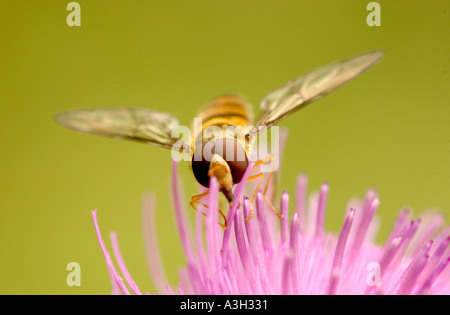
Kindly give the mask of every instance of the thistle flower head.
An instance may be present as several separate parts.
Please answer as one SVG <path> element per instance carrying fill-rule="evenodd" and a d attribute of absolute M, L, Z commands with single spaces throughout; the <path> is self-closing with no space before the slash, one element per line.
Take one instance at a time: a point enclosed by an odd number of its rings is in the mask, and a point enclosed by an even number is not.
<path fill-rule="evenodd" d="M 242 181 L 236 188 L 234 201 L 227 215 L 228 227 L 224 229 L 219 225 L 219 190 L 217 180 L 213 177 L 210 183 L 209 193 L 205 200 L 206 206 L 198 209 L 193 228 L 186 219 L 186 209 L 181 197 L 176 162 L 173 162 L 172 189 L 177 224 L 187 263 L 180 273 L 180 281 L 175 291 L 167 283 L 158 252 L 154 221 L 154 200 L 148 196 L 144 198 L 144 226 L 150 269 L 157 291 L 162 294 L 374 294 L 450 294 L 450 272 L 447 266 L 450 260 L 450 227 L 442 228 L 445 219 L 440 214 L 425 213 L 422 219 L 412 220 L 407 210 L 400 213 L 384 245 L 374 243 L 378 225 L 375 215 L 380 203 L 375 190 L 368 190 L 364 200 L 353 201 L 344 218 L 341 230 L 338 235 L 328 232 L 323 228 L 329 187 L 327 183 L 322 185 L 318 193 L 312 194 L 306 201 L 307 179 L 305 175 L 298 175 L 294 208 L 287 191 L 282 192 L 280 204 L 280 219 L 273 213 L 261 192 L 255 196 L 253 219 L 246 220 L 251 214 L 252 205 L 244 193 L 245 182 L 252 165 L 247 170 Z M 141 294 L 126 267 L 118 246 L 117 235 L 112 233 L 113 251 L 119 270 L 115 266 L 103 242 L 98 225 L 96 211 L 92 212 L 99 242 L 110 273 L 115 294 Z"/>

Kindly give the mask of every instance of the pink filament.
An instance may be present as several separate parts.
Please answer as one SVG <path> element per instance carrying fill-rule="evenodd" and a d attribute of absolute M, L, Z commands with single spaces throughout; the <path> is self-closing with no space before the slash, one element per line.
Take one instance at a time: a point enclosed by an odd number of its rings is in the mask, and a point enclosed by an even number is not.
<path fill-rule="evenodd" d="M 411 221 L 410 212 L 405 210 L 400 214 L 384 246 L 376 246 L 366 234 L 373 227 L 375 215 L 380 203 L 374 190 L 369 190 L 360 208 L 350 209 L 346 216 L 339 236 L 325 232 L 324 223 L 329 187 L 327 183 L 322 185 L 317 198 L 307 207 L 305 202 L 307 178 L 303 175 L 298 177 L 294 211 L 291 220 L 289 213 L 289 194 L 285 190 L 281 196 L 280 209 L 281 219 L 277 220 L 264 198 L 262 192 L 258 192 L 253 206 L 243 192 L 244 184 L 249 175 L 252 164 L 247 170 L 242 181 L 235 189 L 235 199 L 227 214 L 228 225 L 223 231 L 220 227 L 219 204 L 219 185 L 215 178 L 211 179 L 208 197 L 204 199 L 207 205 L 197 210 L 194 243 L 189 237 L 190 227 L 185 219 L 186 214 L 180 196 L 176 162 L 174 162 L 172 180 L 176 218 L 181 241 L 187 258 L 187 266 L 179 273 L 178 294 L 355 294 L 450 294 L 450 283 L 445 276 L 450 259 L 448 249 L 450 243 L 449 228 L 445 229 L 437 237 L 436 241 L 423 242 L 434 235 L 442 222 L 442 217 L 435 217 L 430 220 Z M 97 237 L 111 276 L 114 294 L 142 294 L 130 275 L 120 252 L 116 235 L 112 233 L 112 241 L 115 258 L 125 282 L 115 267 L 102 239 L 98 225 L 96 211 L 92 211 Z M 158 251 L 154 222 L 154 203 L 150 197 L 144 205 L 147 212 L 144 230 L 151 269 L 160 293 L 175 294 L 165 278 Z M 365 282 L 367 277 L 367 266 L 374 262 L 379 265 L 380 283 L 373 286 Z M 313 219 L 310 227 L 305 223 L 307 217 Z M 254 212 L 252 219 L 244 220 L 250 217 L 252 208 Z"/>

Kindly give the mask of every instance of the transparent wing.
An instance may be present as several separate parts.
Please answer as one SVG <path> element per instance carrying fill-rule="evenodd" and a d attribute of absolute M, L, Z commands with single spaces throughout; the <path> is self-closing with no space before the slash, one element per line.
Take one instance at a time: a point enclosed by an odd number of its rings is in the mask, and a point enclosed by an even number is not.
<path fill-rule="evenodd" d="M 73 110 L 62 112 L 56 115 L 56 121 L 60 124 L 68 128 L 82 132 L 116 138 L 134 140 L 169 148 L 179 140 L 170 136 L 173 128 L 179 125 L 179 121 L 172 115 L 168 113 L 152 110 L 136 108 L 99 108 L 97 109 L 89 109 Z"/>
<path fill-rule="evenodd" d="M 336 89 L 345 83 L 356 77 L 364 72 L 380 60 L 385 53 L 382 51 L 373 51 L 330 64 L 314 70 L 299 77 L 267 95 L 261 102 L 260 106 L 262 114 L 256 125 L 256 128 L 248 135 L 253 136 L 263 131 L 289 115 Z"/>

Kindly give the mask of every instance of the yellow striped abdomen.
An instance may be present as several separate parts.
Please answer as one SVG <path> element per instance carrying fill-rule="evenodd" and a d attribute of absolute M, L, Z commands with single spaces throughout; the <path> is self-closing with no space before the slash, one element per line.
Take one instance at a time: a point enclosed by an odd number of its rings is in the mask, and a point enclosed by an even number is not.
<path fill-rule="evenodd" d="M 253 117 L 251 105 L 241 97 L 233 95 L 223 95 L 214 99 L 204 107 L 201 110 L 197 115 L 196 118 L 201 118 L 201 130 L 198 128 L 194 128 L 192 143 L 195 151 L 195 145 L 201 142 L 203 136 L 203 132 L 207 127 L 216 126 L 224 131 L 223 137 L 227 136 L 225 132 L 225 127 L 229 126 L 246 128 L 251 124 Z"/>

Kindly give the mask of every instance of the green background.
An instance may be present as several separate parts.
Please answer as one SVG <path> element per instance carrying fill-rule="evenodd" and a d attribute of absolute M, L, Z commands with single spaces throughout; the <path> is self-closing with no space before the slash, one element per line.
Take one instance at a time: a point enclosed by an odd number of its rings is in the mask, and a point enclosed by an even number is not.
<path fill-rule="evenodd" d="M 90 210 L 97 208 L 104 239 L 110 231 L 118 232 L 122 252 L 132 276 L 143 291 L 155 292 L 147 268 L 141 229 L 141 196 L 148 190 L 157 194 L 157 221 L 164 266 L 172 285 L 178 283 L 177 269 L 185 264 L 174 223 L 168 187 L 171 170 L 170 152 L 159 148 L 86 135 L 66 130 L 54 123 L 53 115 L 59 111 L 72 108 L 135 106 L 162 110 L 176 114 L 184 125 L 189 125 L 198 107 L 219 94 L 230 92 L 243 93 L 256 107 L 264 95 L 302 73 L 333 61 L 375 49 L 384 49 L 387 55 L 377 66 L 359 78 L 281 123 L 290 130 L 282 168 L 282 188 L 293 193 L 297 174 L 304 172 L 309 176 L 309 190 L 316 190 L 324 180 L 331 184 L 326 217 L 326 229 L 339 232 L 347 201 L 353 196 L 362 196 L 370 186 L 378 190 L 381 201 L 379 212 L 382 222 L 379 241 L 383 241 L 402 205 L 411 205 L 415 215 L 426 209 L 436 207 L 450 214 L 449 120 L 450 1 L 381 1 L 381 27 L 369 27 L 366 23 L 368 1 L 119 1 L 100 1 L 81 1 L 81 27 L 69 27 L 66 23 L 68 1 L 3 1 L 0 7 L 1 74 L 0 81 L 0 256 L 0 294 L 108 294 L 110 290 L 109 274 L 95 236 Z M 81 287 L 68 287 L 66 265 L 73 261 L 81 264 Z M 186 201 L 197 190 L 187 162 L 179 165 L 186 189 Z"/>

